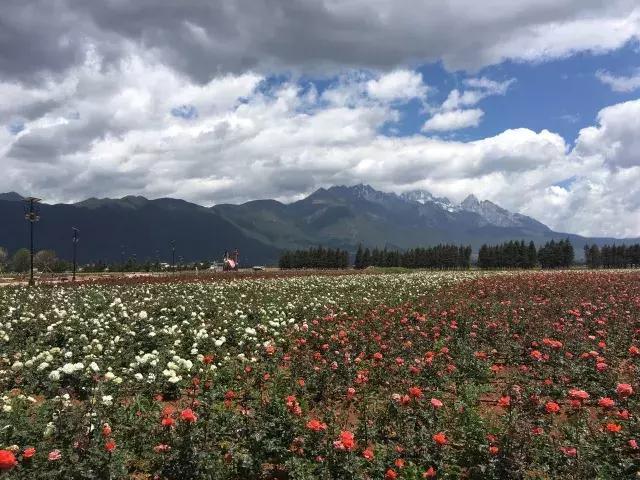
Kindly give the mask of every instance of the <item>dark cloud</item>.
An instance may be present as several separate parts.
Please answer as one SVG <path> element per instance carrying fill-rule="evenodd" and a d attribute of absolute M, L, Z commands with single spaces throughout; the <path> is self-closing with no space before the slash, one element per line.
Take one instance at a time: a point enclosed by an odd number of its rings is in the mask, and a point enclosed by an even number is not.
<path fill-rule="evenodd" d="M 0 17 L 0 70 L 5 76 L 32 81 L 44 72 L 59 72 L 82 60 L 89 44 L 98 49 L 105 62 L 109 63 L 126 54 L 130 48 L 138 48 L 203 82 L 220 73 L 280 68 L 324 71 L 328 68 L 355 67 L 390 68 L 407 63 L 442 60 L 452 68 L 473 68 L 501 61 L 506 58 L 542 59 L 581 50 L 595 50 L 615 48 L 638 35 L 638 22 L 632 19 L 639 14 L 637 2 L 630 0 L 519 0 L 425 2 L 418 0 L 365 1 L 305 0 L 189 0 L 110 0 L 90 1 L 56 0 L 7 0 Z M 572 28 L 584 30 L 580 22 L 601 19 L 601 28 L 607 28 L 607 21 L 629 21 L 629 27 L 612 33 L 607 41 L 582 35 L 571 36 Z"/>
<path fill-rule="evenodd" d="M 470 192 L 535 216 L 557 228 L 590 234 L 603 225 L 601 233 L 624 234 L 640 232 L 637 217 L 640 177 L 636 156 L 639 105 L 633 102 L 601 112 L 598 125 L 582 131 L 572 151 L 558 134 L 514 129 L 474 142 L 459 142 L 427 136 L 391 137 L 383 133 L 392 129 L 404 103 L 413 100 L 423 104 L 426 112 L 458 112 L 478 107 L 487 95 L 505 94 L 512 79 L 499 84 L 485 77 L 463 83 L 439 109 L 431 105 L 429 80 L 411 68 L 413 63 L 441 61 L 450 69 L 472 69 L 508 60 L 539 61 L 585 51 L 608 52 L 639 36 L 640 8 L 635 0 L 452 0 L 445 2 L 401 0 L 5 0 L 0 17 L 0 190 L 16 190 L 54 200 L 79 200 L 92 196 L 146 195 L 150 197 L 175 196 L 205 204 L 261 198 L 295 199 L 321 186 L 367 182 L 386 190 L 425 188 L 458 200 Z M 328 76 L 332 79 L 320 95 L 298 83 L 298 72 Z M 573 174 L 577 179 L 565 188 L 557 183 Z"/>

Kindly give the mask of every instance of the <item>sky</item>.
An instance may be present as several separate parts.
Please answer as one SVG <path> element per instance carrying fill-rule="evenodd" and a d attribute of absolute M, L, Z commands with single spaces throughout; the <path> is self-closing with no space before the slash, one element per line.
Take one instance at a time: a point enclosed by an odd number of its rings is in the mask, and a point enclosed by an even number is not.
<path fill-rule="evenodd" d="M 640 237 L 640 5 L 637 0 L 424 0 L 99 0 L 5 0 L 0 19 L 0 190 L 41 197 L 50 202 L 75 202 L 91 197 L 175 197 L 205 205 L 271 198 L 286 202 L 297 200 L 321 187 L 365 183 L 381 190 L 398 193 L 419 189 L 459 202 L 470 193 L 540 220 L 555 230 L 593 236 Z"/>

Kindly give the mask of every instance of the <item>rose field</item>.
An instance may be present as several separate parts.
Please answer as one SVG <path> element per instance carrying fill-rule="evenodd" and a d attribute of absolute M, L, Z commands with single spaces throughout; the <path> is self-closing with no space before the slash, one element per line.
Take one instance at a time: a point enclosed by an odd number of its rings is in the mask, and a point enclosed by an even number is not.
<path fill-rule="evenodd" d="M 0 478 L 12 479 L 509 479 L 636 479 L 640 471 L 640 272 L 586 271 L 483 273 L 461 271 L 346 275 L 170 282 L 129 279 L 121 282 L 0 288 Z"/>

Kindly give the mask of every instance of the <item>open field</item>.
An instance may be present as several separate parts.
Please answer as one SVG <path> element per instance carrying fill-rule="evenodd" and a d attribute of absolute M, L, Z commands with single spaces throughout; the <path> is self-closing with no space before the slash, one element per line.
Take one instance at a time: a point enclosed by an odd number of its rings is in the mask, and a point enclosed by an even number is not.
<path fill-rule="evenodd" d="M 389 273 L 409 273 L 413 270 L 400 268 L 385 268 L 371 267 L 365 270 L 345 269 L 300 269 L 282 270 L 276 267 L 270 267 L 260 270 L 254 270 L 249 268 L 226 272 L 205 270 L 197 271 L 192 270 L 173 272 L 116 272 L 94 273 L 77 273 L 76 284 L 118 284 L 135 282 L 160 283 L 210 282 L 249 279 L 271 279 L 321 275 L 328 276 L 355 275 Z M 43 285 L 72 284 L 72 276 L 69 272 L 62 274 L 35 275 L 36 283 Z M 0 286 L 19 285 L 27 285 L 29 278 L 28 274 L 0 274 Z"/>
<path fill-rule="evenodd" d="M 226 277 L 227 281 L 149 278 L 93 280 L 77 285 L 44 285 L 32 289 L 10 286 L 0 289 L 0 472 L 5 478 L 150 478 L 275 479 L 352 478 L 603 479 L 634 478 L 640 469 L 640 429 L 637 370 L 640 365 L 640 272 L 569 271 L 538 273 L 424 272 L 365 275 L 289 275 L 283 278 L 264 271 L 259 278 Z"/>

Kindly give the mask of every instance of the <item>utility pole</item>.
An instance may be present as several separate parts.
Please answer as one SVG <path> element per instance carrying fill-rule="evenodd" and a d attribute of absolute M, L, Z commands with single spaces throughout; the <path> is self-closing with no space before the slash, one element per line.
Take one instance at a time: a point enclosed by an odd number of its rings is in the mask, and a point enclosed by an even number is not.
<path fill-rule="evenodd" d="M 73 235 L 73 272 L 72 281 L 76 282 L 75 281 L 76 279 L 77 261 L 77 245 L 79 241 L 79 237 L 78 235 L 79 229 L 75 227 L 72 227 Z"/>
<path fill-rule="evenodd" d="M 175 240 L 171 240 L 170 245 L 171 243 L 172 251 L 172 270 L 175 271 Z"/>
<path fill-rule="evenodd" d="M 40 219 L 38 212 L 37 204 L 42 200 L 35 197 L 29 197 L 24 199 L 28 205 L 27 210 L 25 214 L 25 219 L 30 222 L 30 273 L 29 286 L 35 286 L 33 266 L 34 258 L 34 223 Z"/>

